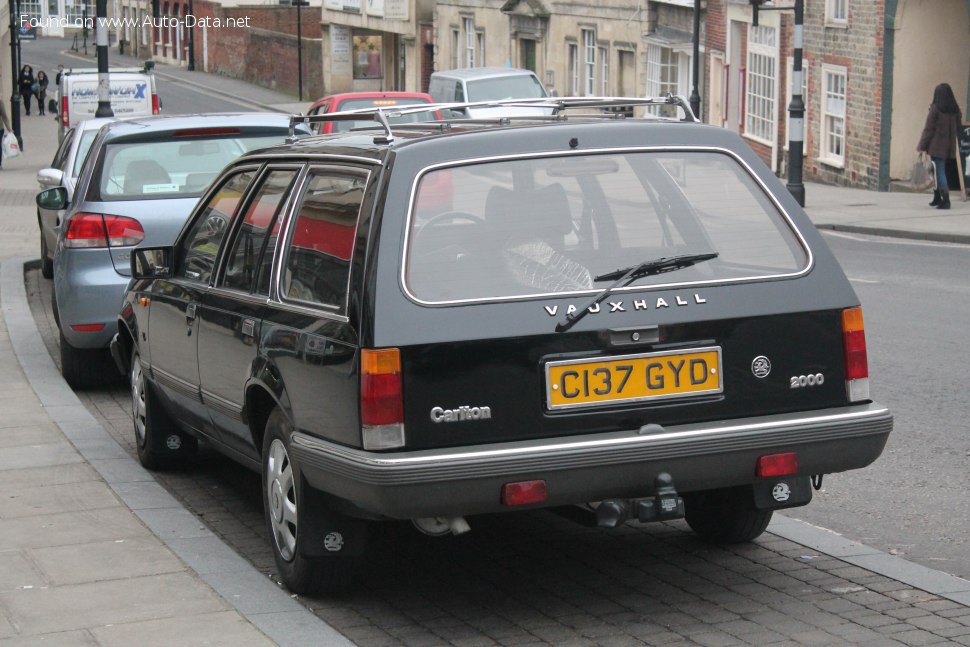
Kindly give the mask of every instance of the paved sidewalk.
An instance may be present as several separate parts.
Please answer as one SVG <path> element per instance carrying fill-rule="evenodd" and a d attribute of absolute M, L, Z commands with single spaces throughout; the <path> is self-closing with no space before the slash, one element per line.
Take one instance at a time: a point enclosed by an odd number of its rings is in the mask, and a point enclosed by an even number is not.
<path fill-rule="evenodd" d="M 351 643 L 235 553 L 154 481 L 86 410 L 62 380 L 39 336 L 28 306 L 23 277 L 25 263 L 38 258 L 38 236 L 33 198 L 38 188 L 33 175 L 51 159 L 57 139 L 51 117 L 22 116 L 26 150 L 22 157 L 6 161 L 0 176 L 0 480 L 0 645 L 49 643 L 75 645 L 340 645 Z M 910 563 L 816 527 L 778 515 L 768 531 L 776 537 L 831 557 L 831 571 L 861 569 L 866 576 L 884 576 L 928 594 L 909 598 L 903 595 L 883 604 L 897 612 L 901 629 L 891 635 L 875 631 L 873 606 L 859 610 L 848 644 L 970 644 L 970 582 Z M 807 211 L 818 227 L 970 244 L 970 204 L 955 195 L 949 212 L 928 208 L 929 194 L 881 193 L 812 184 L 806 186 Z M 294 104 L 279 95 L 227 78 L 160 67 L 157 73 L 264 107 L 281 109 Z M 751 615 L 744 620 L 767 634 L 794 619 Z M 786 644 L 828 644 L 820 628 Z M 741 610 L 761 594 L 732 593 L 732 605 Z M 705 634 L 708 644 L 736 644 L 729 635 Z M 783 558 L 783 541 L 768 539 L 765 545 Z M 863 589 L 845 592 L 862 603 Z"/>

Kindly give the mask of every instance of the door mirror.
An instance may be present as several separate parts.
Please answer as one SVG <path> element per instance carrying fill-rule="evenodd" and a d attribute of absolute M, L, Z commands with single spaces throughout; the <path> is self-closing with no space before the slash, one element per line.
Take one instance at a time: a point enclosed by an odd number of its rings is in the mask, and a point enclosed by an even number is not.
<path fill-rule="evenodd" d="M 39 184 L 43 187 L 49 187 L 61 185 L 64 175 L 63 171 L 55 168 L 46 168 L 38 171 L 36 178 Z"/>
<path fill-rule="evenodd" d="M 131 274 L 133 279 L 144 279 L 171 278 L 173 274 L 172 269 L 173 247 L 157 247 L 155 248 L 135 248 L 131 255 Z"/>
<path fill-rule="evenodd" d="M 68 203 L 67 189 L 61 186 L 57 186 L 40 192 L 36 198 L 36 203 L 40 208 L 50 210 L 61 210 L 66 208 Z"/>

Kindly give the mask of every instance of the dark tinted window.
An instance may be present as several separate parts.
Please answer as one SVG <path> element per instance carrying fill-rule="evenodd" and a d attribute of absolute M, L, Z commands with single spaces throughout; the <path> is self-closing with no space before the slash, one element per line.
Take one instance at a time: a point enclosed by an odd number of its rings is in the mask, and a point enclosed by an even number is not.
<path fill-rule="evenodd" d="M 218 251 L 227 229 L 228 224 L 239 206 L 246 190 L 256 172 L 251 170 L 238 173 L 229 177 L 201 209 L 182 245 L 180 257 L 175 273 L 176 277 L 207 283 L 211 277 Z"/>
<path fill-rule="evenodd" d="M 277 219 L 279 210 L 285 199 L 287 190 L 296 174 L 294 169 L 274 170 L 266 174 L 253 199 L 249 203 L 228 253 L 228 259 L 222 285 L 227 288 L 249 291 L 257 274 L 261 276 L 260 285 L 266 288 L 257 291 L 268 295 L 269 264 L 272 252 L 265 252 L 264 247 L 272 248 L 278 233 Z"/>
<path fill-rule="evenodd" d="M 356 227 L 366 181 L 366 175 L 322 170 L 311 173 L 305 186 L 292 226 L 286 255 L 281 290 L 284 299 L 328 306 L 343 310 L 346 306 L 350 264 L 356 232 Z"/>

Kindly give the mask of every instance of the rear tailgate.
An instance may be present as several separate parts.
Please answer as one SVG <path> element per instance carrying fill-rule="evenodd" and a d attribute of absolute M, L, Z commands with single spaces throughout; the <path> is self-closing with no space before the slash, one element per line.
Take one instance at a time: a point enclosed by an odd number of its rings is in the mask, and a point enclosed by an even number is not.
<path fill-rule="evenodd" d="M 638 331 L 644 342 L 653 331 L 657 343 L 635 343 L 622 333 L 612 335 L 606 330 L 580 334 L 551 334 L 498 341 L 484 340 L 420 346 L 402 349 L 406 426 L 409 446 L 418 449 L 638 429 L 649 424 L 665 426 L 842 406 L 847 403 L 840 310 L 766 316 L 646 328 Z"/>

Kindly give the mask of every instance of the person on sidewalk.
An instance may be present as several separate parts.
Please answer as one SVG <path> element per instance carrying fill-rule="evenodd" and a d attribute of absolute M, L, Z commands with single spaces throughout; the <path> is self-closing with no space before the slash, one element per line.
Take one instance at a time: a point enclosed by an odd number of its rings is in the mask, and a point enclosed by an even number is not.
<path fill-rule="evenodd" d="M 6 106 L 4 101 L 0 99 L 0 141 L 2 141 L 6 132 L 11 130 L 10 121 L 7 112 Z M 0 169 L 2 166 L 3 154 L 0 152 Z"/>
<path fill-rule="evenodd" d="M 38 114 L 41 116 L 45 115 L 46 98 L 49 80 L 45 72 L 41 70 L 37 74 L 36 80 L 37 90 L 35 94 L 38 104 Z"/>
<path fill-rule="evenodd" d="M 18 79 L 18 83 L 22 99 L 24 104 L 26 115 L 30 115 L 31 99 L 35 92 L 34 88 L 35 80 L 31 65 L 25 64 L 21 70 Z"/>
<path fill-rule="evenodd" d="M 53 112 L 55 121 L 58 117 L 58 114 L 60 110 L 61 99 L 60 94 L 61 80 L 64 73 L 64 64 L 58 64 L 57 69 L 57 73 L 55 78 L 56 94 L 56 107 Z"/>
<path fill-rule="evenodd" d="M 940 209 L 949 209 L 951 205 L 946 170 L 946 160 L 955 158 L 955 152 L 957 133 L 962 119 L 962 115 L 951 87 L 948 83 L 942 83 L 936 86 L 925 124 L 917 148 L 918 153 L 927 153 L 934 163 L 937 187 L 930 205 Z"/>

